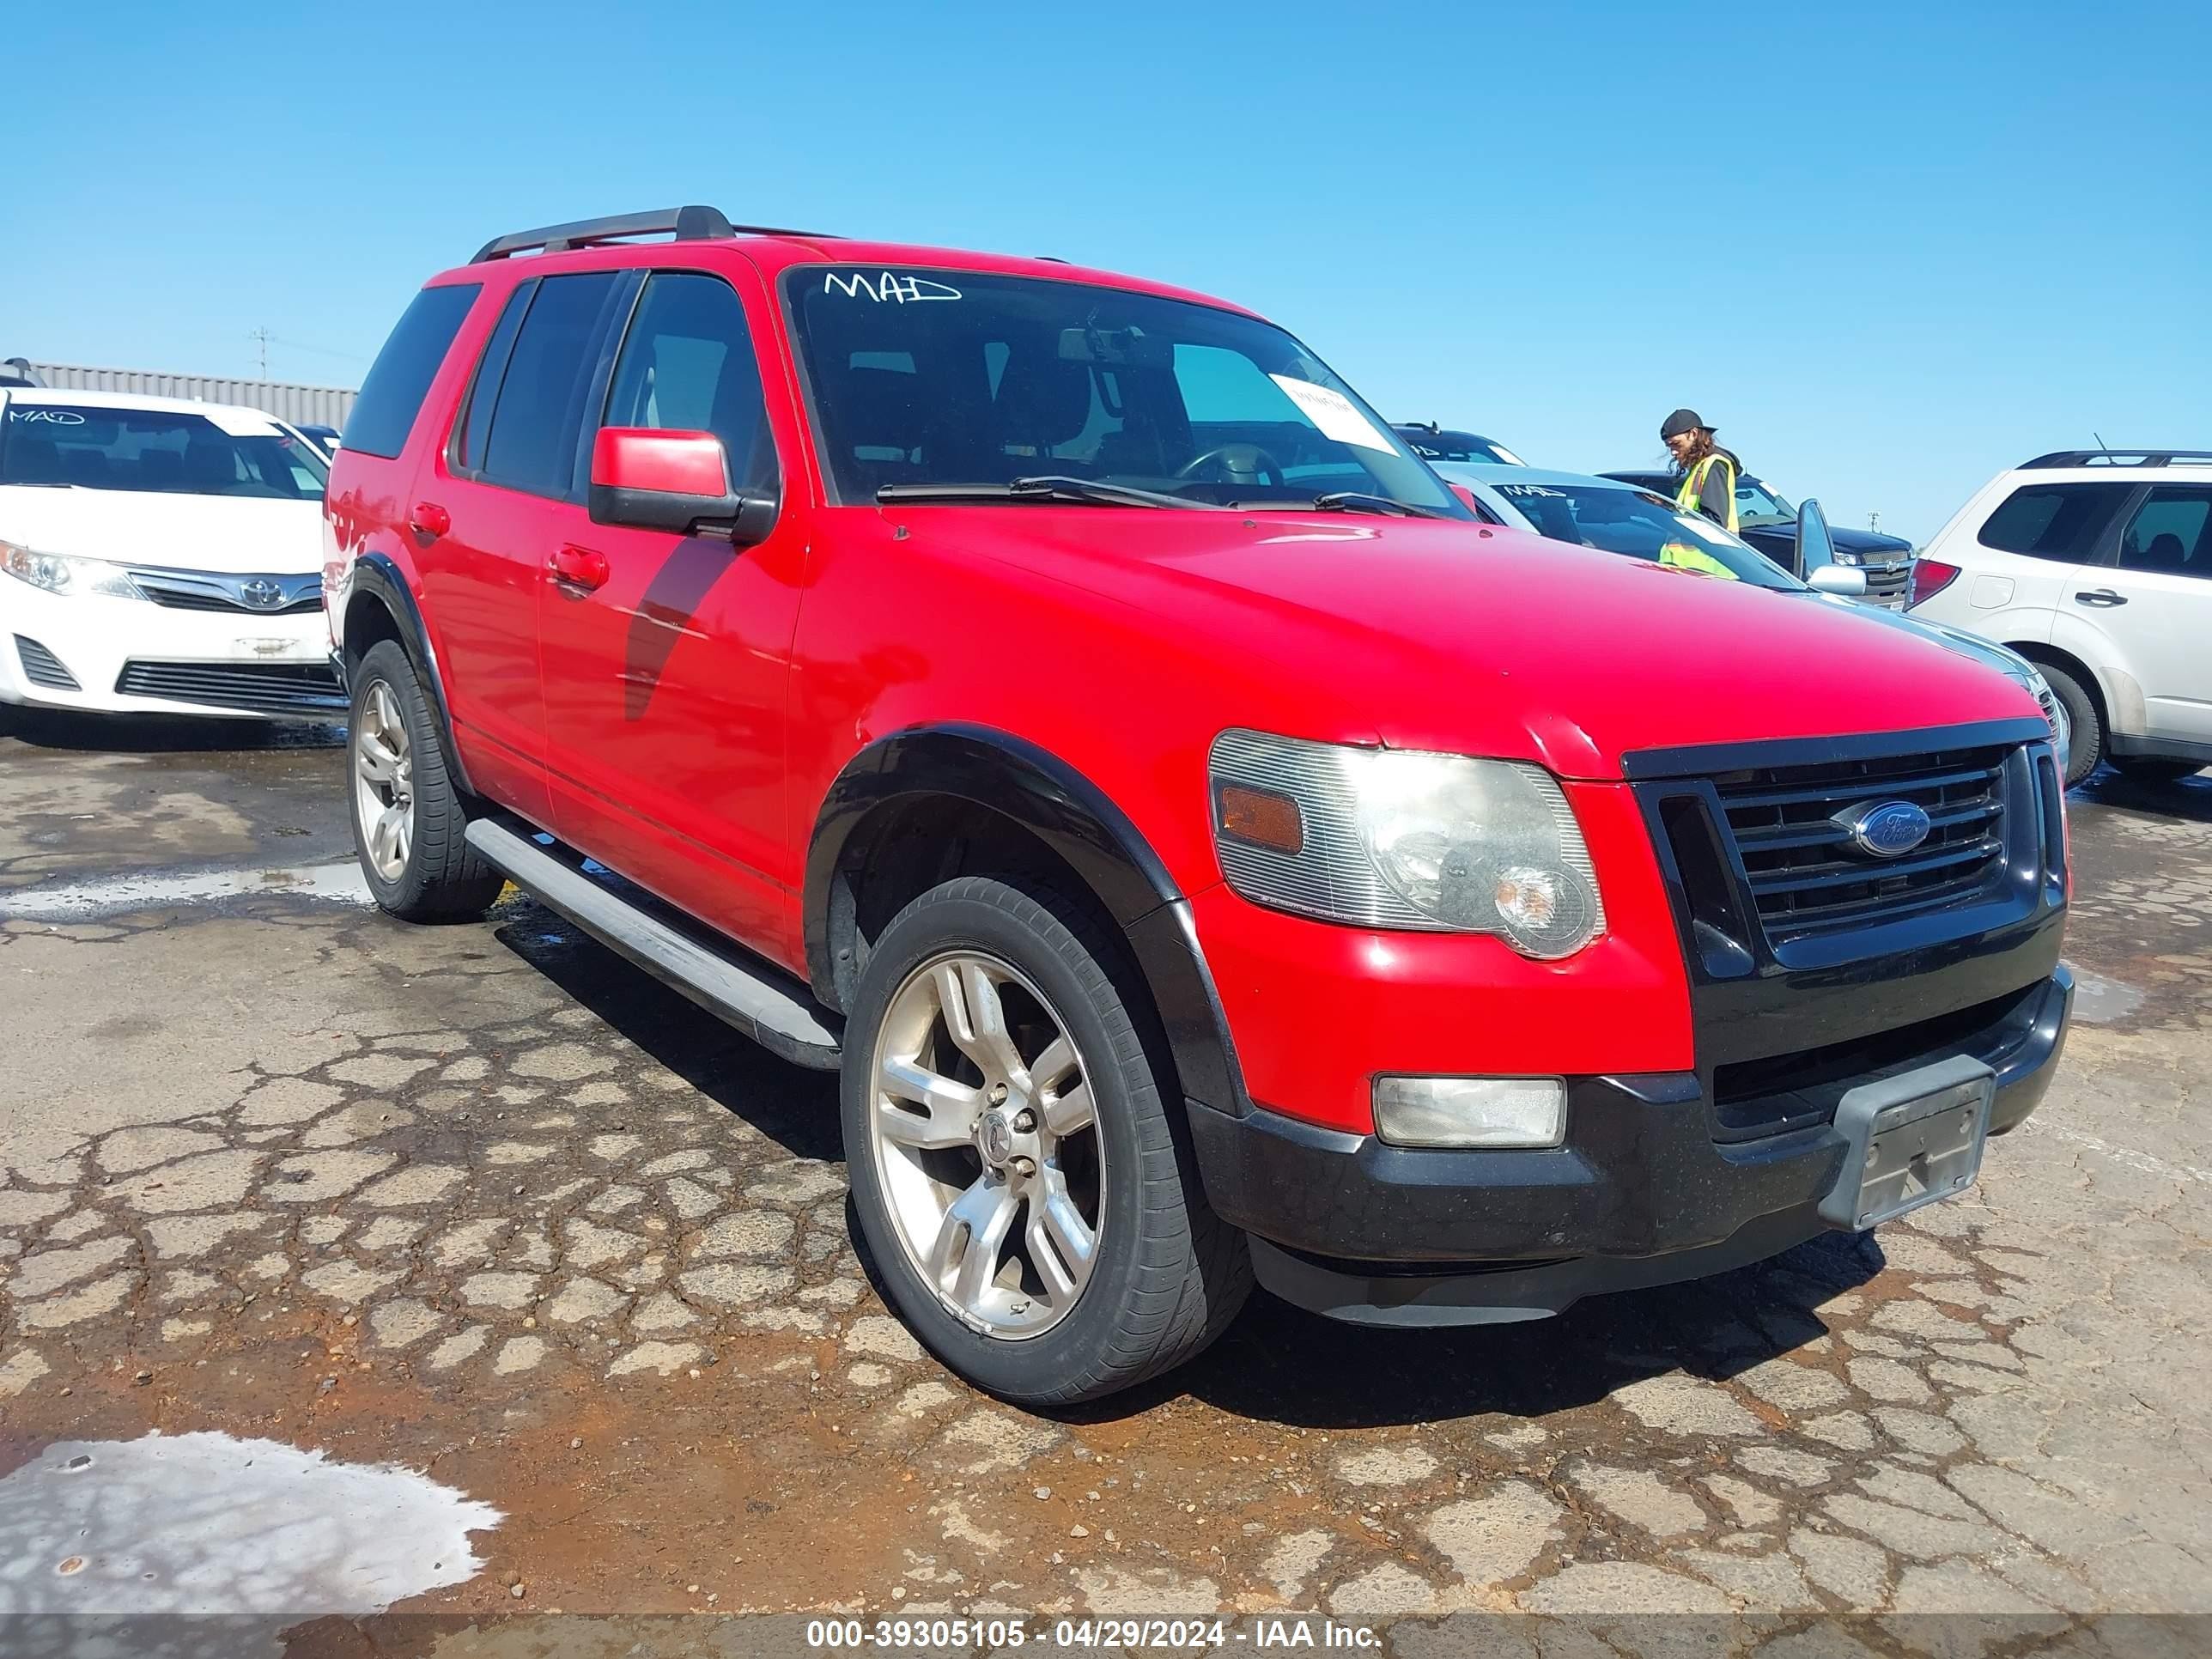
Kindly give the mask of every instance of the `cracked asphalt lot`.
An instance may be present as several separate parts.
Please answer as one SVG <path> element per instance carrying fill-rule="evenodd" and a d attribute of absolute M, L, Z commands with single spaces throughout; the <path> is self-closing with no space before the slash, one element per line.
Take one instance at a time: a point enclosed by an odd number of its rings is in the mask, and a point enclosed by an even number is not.
<path fill-rule="evenodd" d="M 0 742 L 0 1473 L 60 1441 L 216 1430 L 426 1471 L 506 1515 L 476 1540 L 484 1571 L 404 1606 L 460 1615 L 528 1607 L 584 1611 L 1327 1612 L 1374 1620 L 1464 1611 L 2076 1614 L 2212 1611 L 2212 775 L 2163 792 L 2094 783 L 2072 809 L 2078 891 L 2069 951 L 2085 988 L 2062 1075 L 2036 1119 L 1991 1147 L 1978 1190 L 1863 1238 L 1835 1237 L 1705 1284 L 1589 1301 L 1554 1322 L 1451 1334 L 1383 1334 L 1331 1326 L 1262 1298 L 1195 1368 L 1076 1419 L 1031 1418 L 967 1390 L 925 1357 L 878 1302 L 848 1240 L 831 1079 L 780 1064 L 513 893 L 484 926 L 408 928 L 343 897 L 346 860 L 339 751 L 316 741 L 188 728 L 58 728 L 17 725 Z"/>

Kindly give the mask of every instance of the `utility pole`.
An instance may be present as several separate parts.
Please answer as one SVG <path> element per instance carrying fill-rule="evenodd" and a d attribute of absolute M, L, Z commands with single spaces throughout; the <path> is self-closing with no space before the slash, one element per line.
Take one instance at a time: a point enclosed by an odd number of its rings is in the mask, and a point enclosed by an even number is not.
<path fill-rule="evenodd" d="M 267 348 L 271 337 L 270 331 L 264 325 L 251 331 L 249 337 L 257 342 L 258 350 L 259 376 L 262 382 L 266 383 L 269 378 L 268 373 Z"/>

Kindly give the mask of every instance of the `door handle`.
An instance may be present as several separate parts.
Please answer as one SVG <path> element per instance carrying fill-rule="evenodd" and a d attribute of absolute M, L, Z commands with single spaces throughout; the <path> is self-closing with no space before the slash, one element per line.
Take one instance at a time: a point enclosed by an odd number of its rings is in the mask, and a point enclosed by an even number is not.
<path fill-rule="evenodd" d="M 2129 603 L 2125 597 L 2109 588 L 2077 592 L 2075 596 L 2076 602 L 2087 605 L 2104 607 L 2113 607 Z"/>
<path fill-rule="evenodd" d="M 450 532 L 450 515 L 443 507 L 434 502 L 423 501 L 416 504 L 409 513 L 408 526 L 417 537 L 426 541 L 436 540 Z"/>
<path fill-rule="evenodd" d="M 548 568 L 556 580 L 588 591 L 602 586 L 610 577 L 611 568 L 605 554 L 570 544 L 563 544 L 548 560 Z"/>

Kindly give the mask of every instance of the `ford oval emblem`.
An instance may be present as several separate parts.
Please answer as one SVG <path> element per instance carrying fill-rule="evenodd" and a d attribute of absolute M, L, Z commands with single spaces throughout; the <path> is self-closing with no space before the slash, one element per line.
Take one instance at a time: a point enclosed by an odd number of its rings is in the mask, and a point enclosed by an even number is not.
<path fill-rule="evenodd" d="M 1838 823 L 1849 832 L 1855 845 L 1869 854 L 1884 859 L 1899 857 L 1921 846 L 1931 831 L 1931 820 L 1923 807 L 1910 802 L 1893 801 L 1853 808 L 1839 817 Z"/>

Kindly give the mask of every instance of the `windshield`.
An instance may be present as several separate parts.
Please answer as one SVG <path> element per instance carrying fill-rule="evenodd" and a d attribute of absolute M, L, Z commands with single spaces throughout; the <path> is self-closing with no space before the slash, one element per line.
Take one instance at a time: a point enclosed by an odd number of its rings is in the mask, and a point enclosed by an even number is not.
<path fill-rule="evenodd" d="M 1584 545 L 1713 577 L 1771 589 L 1796 590 L 1802 586 L 1754 550 L 1700 515 L 1680 512 L 1663 498 L 1644 489 L 1547 483 L 1485 483 L 1548 538 Z"/>
<path fill-rule="evenodd" d="M 1760 480 L 1746 477 L 1739 478 L 1735 493 L 1739 525 L 1753 528 L 1795 525 L 1798 510 L 1784 498 L 1771 491 Z"/>
<path fill-rule="evenodd" d="M 146 410 L 27 403 L 10 404 L 0 428 L 0 485 L 70 486 L 110 490 L 301 500 L 320 500 L 327 477 L 326 465 L 308 442 L 278 432 L 233 435 L 204 416 Z"/>
<path fill-rule="evenodd" d="M 1403 426 L 1396 428 L 1416 453 L 1431 461 L 1523 465 L 1522 459 L 1497 442 L 1475 434 L 1441 429 L 1432 427 Z"/>
<path fill-rule="evenodd" d="M 884 486 L 995 485 L 1046 475 L 1150 491 L 1200 506 L 1304 505 L 1345 491 L 1464 519 L 1468 511 L 1396 435 L 1289 335 L 1260 320 L 1211 307 L 1078 283 L 941 270 L 809 267 L 787 275 L 787 297 L 811 397 L 820 451 L 841 503 L 872 503 Z"/>

